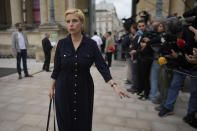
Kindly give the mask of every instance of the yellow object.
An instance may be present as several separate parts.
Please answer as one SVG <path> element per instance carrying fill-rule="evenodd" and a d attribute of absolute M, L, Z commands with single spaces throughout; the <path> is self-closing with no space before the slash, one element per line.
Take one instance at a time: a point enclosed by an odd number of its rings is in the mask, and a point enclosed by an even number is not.
<path fill-rule="evenodd" d="M 161 57 L 157 59 L 159 60 L 158 61 L 161 66 L 167 64 L 167 61 L 165 57 Z"/>

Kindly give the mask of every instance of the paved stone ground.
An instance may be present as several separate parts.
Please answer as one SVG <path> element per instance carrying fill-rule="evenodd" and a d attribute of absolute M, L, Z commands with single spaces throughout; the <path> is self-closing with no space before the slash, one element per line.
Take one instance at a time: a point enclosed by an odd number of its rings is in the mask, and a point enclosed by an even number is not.
<path fill-rule="evenodd" d="M 190 127 L 182 121 L 182 117 L 186 114 L 187 102 L 189 97 L 189 93 L 180 93 L 179 97 L 175 106 L 175 115 L 163 118 L 158 117 L 157 113 L 154 109 L 155 105 L 148 101 L 142 101 L 138 100 L 136 95 L 131 95 L 130 93 L 131 99 L 124 99 L 120 100 L 119 98 L 108 84 L 106 84 L 101 76 L 98 72 L 94 65 L 91 69 L 92 76 L 95 82 L 95 97 L 94 106 L 93 127 L 93 131 L 194 131 L 196 130 Z M 23 78 L 22 80 L 18 80 L 18 75 L 14 74 L 0 78 L 0 131 L 45 131 L 47 117 L 49 100 L 48 96 L 48 92 L 50 85 L 50 73 L 46 72 L 39 72 L 41 73 L 35 74 L 33 78 Z M 112 64 L 111 72 L 115 80 L 118 84 L 121 89 L 125 90 L 130 87 L 124 84 L 124 80 L 126 76 L 126 67 L 124 62 L 117 62 L 117 61 Z M 30 74 L 40 71 L 42 64 L 41 62 L 37 62 L 33 59 L 28 59 L 28 66 Z M 16 59 L 0 59 L 0 67 L 6 67 L 15 68 L 16 63 Z"/>

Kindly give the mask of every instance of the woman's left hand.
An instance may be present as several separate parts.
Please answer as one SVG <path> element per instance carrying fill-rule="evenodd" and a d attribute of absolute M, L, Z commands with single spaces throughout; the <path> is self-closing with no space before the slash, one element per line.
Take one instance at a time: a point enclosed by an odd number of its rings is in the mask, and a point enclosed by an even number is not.
<path fill-rule="evenodd" d="M 115 91 L 119 96 L 121 99 L 124 97 L 130 98 L 131 97 L 119 88 L 118 89 L 117 85 L 114 85 L 113 87 Z"/>

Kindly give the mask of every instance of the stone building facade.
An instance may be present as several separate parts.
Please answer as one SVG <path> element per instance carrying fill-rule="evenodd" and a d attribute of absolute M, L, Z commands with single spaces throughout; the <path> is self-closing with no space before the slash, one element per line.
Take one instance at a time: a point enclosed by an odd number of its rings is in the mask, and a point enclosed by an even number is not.
<path fill-rule="evenodd" d="M 13 56 L 11 48 L 11 36 L 14 30 L 16 32 L 15 24 L 19 22 L 23 23 L 25 29 L 24 31 L 27 35 L 30 44 L 30 48 L 28 52 L 28 56 L 34 57 L 38 60 L 43 60 L 43 53 L 41 43 L 42 38 L 43 40 L 45 32 L 49 32 L 52 34 L 50 40 L 56 42 L 60 39 L 66 36 L 65 22 L 64 13 L 68 8 L 78 8 L 82 10 L 85 14 L 86 20 L 86 24 L 84 27 L 84 31 L 88 34 L 92 33 L 91 31 L 94 26 L 94 10 L 95 0 L 1 0 L 0 3 L 0 56 Z M 52 55 L 54 55 L 54 47 Z"/>
<path fill-rule="evenodd" d="M 122 21 L 117 17 L 117 15 L 115 7 L 112 3 L 108 3 L 105 1 L 101 1 L 100 3 L 96 4 L 96 30 L 98 34 L 100 34 L 104 35 L 106 32 L 111 31 L 114 35 L 118 35 L 120 31 L 124 30 L 123 29 L 122 25 Z"/>
<path fill-rule="evenodd" d="M 162 18 L 166 18 L 167 16 L 172 15 L 176 13 L 177 13 L 178 16 L 182 16 L 183 13 L 191 8 L 193 8 L 195 3 L 195 0 L 186 0 L 184 4 L 184 1 L 182 0 L 161 0 L 162 2 Z M 153 19 L 156 19 L 156 15 L 157 1 L 159 0 L 140 0 L 136 6 L 136 12 L 137 16 L 142 10 L 144 10 L 150 13 Z M 139 17 L 138 18 L 139 20 Z"/>

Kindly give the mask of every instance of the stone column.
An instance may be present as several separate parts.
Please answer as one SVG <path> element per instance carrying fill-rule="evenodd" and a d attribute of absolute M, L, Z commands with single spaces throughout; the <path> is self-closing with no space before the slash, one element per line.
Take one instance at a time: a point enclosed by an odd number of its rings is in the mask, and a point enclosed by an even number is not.
<path fill-rule="evenodd" d="M 22 17 L 23 19 L 22 14 L 22 1 L 20 0 L 10 0 L 11 10 L 12 25 L 14 26 L 16 23 L 21 22 L 22 24 L 23 20 Z"/>
<path fill-rule="evenodd" d="M 94 8 L 95 4 L 95 0 L 82 0 L 84 1 L 80 0 L 76 0 L 75 3 L 75 8 L 79 8 L 80 9 L 84 12 L 86 20 L 84 27 L 84 31 L 89 35 L 93 33 L 93 30 L 95 30 L 95 25 L 96 27 L 95 22 L 95 17 L 94 19 L 95 15 L 94 17 L 95 10 L 95 6 Z M 92 27 L 91 29 L 89 28 Z M 91 31 L 92 28 L 92 33 Z"/>
<path fill-rule="evenodd" d="M 48 7 L 47 0 L 40 0 L 40 13 L 41 21 L 41 25 L 46 24 L 44 23 L 48 23 L 48 9 L 47 5 Z"/>
<path fill-rule="evenodd" d="M 76 6 L 76 0 L 68 0 L 68 8 L 75 8 Z"/>
<path fill-rule="evenodd" d="M 170 5 L 169 10 L 169 14 L 172 15 L 176 13 L 177 13 L 178 16 L 182 16 L 183 12 L 184 14 L 185 8 L 184 2 L 180 2 L 179 0 L 170 0 L 170 4 L 168 5 Z M 177 3 L 179 3 L 178 5 L 177 7 Z"/>

